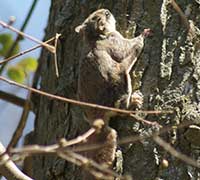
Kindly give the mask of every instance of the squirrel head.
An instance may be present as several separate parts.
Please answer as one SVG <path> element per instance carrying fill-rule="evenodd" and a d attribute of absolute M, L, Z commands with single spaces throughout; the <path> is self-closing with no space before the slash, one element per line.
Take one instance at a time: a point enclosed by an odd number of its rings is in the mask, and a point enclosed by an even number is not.
<path fill-rule="evenodd" d="M 75 28 L 75 31 L 88 39 L 97 38 L 110 32 L 112 32 L 116 30 L 116 21 L 114 17 L 110 11 L 106 9 L 100 9 L 94 12 L 90 15 L 86 19 L 83 23 Z"/>

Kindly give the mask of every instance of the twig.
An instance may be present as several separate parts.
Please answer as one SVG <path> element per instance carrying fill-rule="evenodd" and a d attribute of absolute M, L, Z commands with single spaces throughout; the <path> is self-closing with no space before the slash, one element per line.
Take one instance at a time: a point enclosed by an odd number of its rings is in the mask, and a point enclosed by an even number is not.
<path fill-rule="evenodd" d="M 175 11 L 178 13 L 181 18 L 181 19 L 183 23 L 187 29 L 188 31 L 190 29 L 190 25 L 188 19 L 187 18 L 179 6 L 176 2 L 175 0 L 171 0 L 170 2 Z"/>
<path fill-rule="evenodd" d="M 179 129 L 187 127 L 192 124 L 190 123 L 192 122 L 184 122 L 186 123 L 181 123 L 181 124 L 175 127 L 173 125 L 173 127 L 171 126 L 165 127 L 161 129 L 160 130 L 150 134 L 142 136 L 140 135 L 136 135 L 132 136 L 124 137 L 118 140 L 118 145 L 120 145 L 132 143 L 139 141 L 143 141 L 143 140 L 151 138 L 156 135 L 160 135 L 173 130 L 174 128 Z M 87 145 L 82 144 L 81 146 L 77 146 L 72 149 L 75 152 L 83 152 L 97 149 L 105 147 L 105 145 L 103 144 L 90 144 L 89 146 Z"/>
<path fill-rule="evenodd" d="M 21 31 L 23 32 L 26 27 L 28 23 L 35 8 L 38 1 L 39 0 L 34 0 L 28 13 L 26 17 L 24 22 L 21 27 L 20 30 Z M 6 55 L 5 58 L 7 58 L 11 56 L 11 54 L 17 45 L 18 43 L 21 39 L 21 35 L 18 34 L 15 41 L 14 42 Z M 6 63 L 4 64 L 0 67 L 0 73 L 1 75 L 6 65 Z M 10 25 L 13 25 L 9 23 L 7 23 Z"/>
<path fill-rule="evenodd" d="M 58 151 L 58 156 L 71 162 L 86 169 L 89 172 L 97 178 L 100 179 L 98 178 L 105 180 L 112 180 L 114 176 L 115 177 L 119 178 L 119 176 L 121 180 L 124 179 L 124 178 L 120 176 L 116 173 L 113 171 L 109 169 L 105 166 L 99 164 L 94 161 L 83 156 L 79 154 L 75 153 L 71 151 Z"/>
<path fill-rule="evenodd" d="M 138 121 L 142 122 L 149 125 L 155 126 L 162 127 L 159 123 L 155 122 L 152 122 L 144 119 L 136 115 L 132 114 L 130 114 L 130 117 L 132 117 Z"/>
<path fill-rule="evenodd" d="M 110 177 L 118 177 L 120 176 L 113 171 L 108 169 L 108 168 L 101 165 L 97 163 L 92 160 L 88 159 L 85 157 L 71 151 L 66 150 L 66 147 L 68 147 L 84 141 L 96 131 L 96 128 L 92 128 L 82 135 L 77 137 L 77 138 L 67 141 L 63 139 L 57 144 L 46 146 L 32 145 L 21 148 L 13 148 L 9 150 L 10 155 L 11 154 L 19 155 L 24 155 L 43 154 L 56 154 L 62 158 L 67 160 L 79 166 L 85 167 L 88 171 L 96 177 L 102 177 L 106 174 L 105 178 L 102 179 L 113 179 Z"/>
<path fill-rule="evenodd" d="M 92 128 L 82 135 L 77 137 L 77 138 L 70 140 L 69 141 L 63 140 L 57 144 L 46 146 L 32 145 L 23 147 L 23 148 L 13 148 L 8 151 L 12 155 L 16 155 L 21 156 L 25 155 L 28 156 L 36 154 L 56 154 L 62 158 L 79 166 L 83 167 L 96 177 L 100 177 L 104 179 L 111 179 L 111 177 L 119 177 L 119 175 L 113 171 L 104 166 L 97 163 L 92 160 L 85 157 L 79 154 L 73 152 L 67 149 L 66 148 L 72 145 L 74 145 L 83 141 L 84 141 L 96 131 L 96 128 Z M 120 178 L 123 179 L 123 177 Z"/>
<path fill-rule="evenodd" d="M 60 34 L 56 34 L 55 41 L 55 47 L 39 40 L 34 37 L 24 33 L 24 32 L 18 30 L 11 26 L 0 20 L 0 25 L 2 25 L 2 26 L 11 30 L 17 33 L 22 36 L 23 36 L 35 42 L 40 44 L 40 45 L 45 47 L 47 49 L 54 54 L 54 59 L 56 72 L 56 76 L 59 77 L 58 67 L 57 58 L 56 47 L 57 49 L 58 38 L 62 35 Z M 17 56 L 12 57 L 5 60 L 7 61 L 4 60 L 2 63 L 6 63 L 5 62 L 10 60 L 11 59 L 15 58 Z M 30 50 L 29 48 L 29 50 L 28 53 Z"/>
<path fill-rule="evenodd" d="M 79 137 L 76 138 L 68 141 L 64 140 L 68 143 L 62 145 L 62 143 L 60 144 L 61 146 L 60 148 L 58 144 L 57 144 L 46 146 L 32 145 L 28 145 L 21 148 L 17 148 L 11 149 L 8 151 L 12 154 L 20 154 L 24 153 L 27 154 L 40 153 L 51 152 L 51 153 L 55 152 L 58 148 L 61 150 L 73 150 L 73 152 L 80 152 L 92 150 L 101 148 L 105 146 L 104 144 L 92 144 L 88 145 L 81 144 L 81 146 L 72 147 L 72 149 L 70 149 L 70 146 L 73 145 L 78 144 L 76 143 L 74 144 L 70 142 L 72 142 L 77 141 L 74 139 L 81 139 L 80 143 L 81 142 L 83 141 L 87 138 L 83 138 L 86 134 L 90 134 L 89 132 L 91 129 L 82 135 L 81 134 L 82 138 Z M 157 135 L 163 134 L 173 129 L 174 127 L 169 126 L 171 127 L 166 127 L 158 132 L 153 133 L 148 135 L 143 136 L 139 135 L 130 136 L 122 138 L 123 139 L 118 140 L 118 144 L 120 145 L 125 144 L 132 143 L 150 138 Z M 192 123 L 187 122 L 189 123 L 180 124 L 182 125 L 177 126 L 177 129 L 185 128 L 186 127 Z M 86 137 L 88 138 L 89 136 Z"/>
<path fill-rule="evenodd" d="M 132 111 L 126 110 L 115 108 L 99 105 L 91 103 L 88 103 L 71 99 L 55 95 L 39 90 L 34 88 L 30 87 L 27 86 L 13 81 L 3 77 L 4 76 L 0 76 L 0 80 L 4 81 L 8 83 L 22 88 L 25 89 L 29 90 L 41 95 L 54 99 L 69 103 L 76 104 L 76 105 L 90 107 L 105 110 L 109 111 L 113 111 L 119 113 L 130 114 L 128 115 L 135 113 L 139 113 L 156 114 L 171 114 L 174 112 L 172 111 L 138 111 Z"/>
<path fill-rule="evenodd" d="M 12 147 L 16 147 L 17 144 L 23 133 L 23 131 L 25 127 L 29 113 L 30 105 L 30 98 L 31 94 L 29 90 L 29 94 L 28 92 L 27 98 L 25 102 L 24 107 L 22 114 L 22 115 L 15 131 L 13 134 L 13 135 L 7 147 L 7 149 L 10 149 Z"/>
<path fill-rule="evenodd" d="M 84 168 L 90 172 L 92 174 L 97 177 L 99 177 L 100 175 L 101 179 L 104 174 L 105 178 L 102 179 L 108 179 L 106 178 L 107 176 L 114 177 L 119 177 L 119 175 L 113 171 L 107 168 L 107 167 L 97 163 L 96 162 L 81 155 L 65 149 L 58 143 L 53 145 L 47 146 L 33 145 L 27 146 L 23 148 L 18 148 L 10 149 L 9 153 L 12 155 L 15 154 L 15 156 L 18 155 L 19 157 L 25 155 L 25 156 L 29 156 L 39 154 L 45 154 L 43 155 L 50 154 L 55 154 L 66 160 Z M 124 179 L 122 176 L 121 179 Z M 107 178 L 110 179 L 112 178 Z M 105 175 L 106 173 L 106 177 Z"/>
<path fill-rule="evenodd" d="M 30 93 L 28 93 L 26 101 L 24 103 L 22 115 L 15 131 L 7 148 L 10 149 L 11 147 L 15 147 L 17 144 L 23 133 L 23 131 L 25 127 L 29 113 L 30 105 L 31 91 L 28 92 Z M 2 62 L 8 62 L 8 60 L 12 60 L 12 59 L 17 57 L 20 56 L 20 55 L 31 51 L 42 46 L 43 45 L 39 45 L 37 46 L 36 46 L 20 53 L 16 54 L 16 55 L 5 60 Z M 54 37 L 50 39 L 45 42 L 46 43 L 48 43 L 54 40 L 56 38 Z"/>
<path fill-rule="evenodd" d="M 85 168 L 96 177 L 102 177 L 102 174 L 106 173 L 112 176 L 116 177 L 116 174 L 110 170 L 98 164 L 93 161 L 73 152 L 78 152 L 92 150 L 97 149 L 104 146 L 103 144 L 83 145 L 77 146 L 79 147 L 74 147 L 70 148 L 70 146 L 79 143 L 83 141 L 90 136 L 93 131 L 91 128 L 90 130 L 83 134 L 83 135 L 71 140 L 65 142 L 70 142 L 67 144 L 60 143 L 56 144 L 47 146 L 32 145 L 23 147 L 24 148 L 18 148 L 10 149 L 9 153 L 12 155 L 19 155 L 17 156 L 24 155 L 45 154 L 56 154 L 61 157 L 69 161 Z M 167 143 L 164 142 L 157 138 L 158 133 L 160 134 L 169 130 L 173 128 L 171 126 L 160 131 L 147 136 L 131 136 L 127 138 L 123 138 L 122 140 L 119 140 L 119 144 L 122 144 L 134 142 L 139 140 L 143 140 L 147 138 L 151 138 L 153 137 L 156 142 L 163 147 L 164 145 L 164 149 L 171 153 L 171 155 L 176 157 L 180 159 L 189 164 L 199 168 L 199 166 L 196 161 L 195 161 L 189 157 L 183 154 L 178 152 Z M 188 125 L 188 123 L 184 123 L 176 127 L 178 128 L 182 128 Z M 124 177 L 119 177 L 122 178 Z"/>
<path fill-rule="evenodd" d="M 0 60 L 0 65 L 8 62 L 18 57 L 28 53 L 38 48 L 42 47 L 41 43 L 40 45 L 35 46 L 26 50 L 12 56 L 5 59 L 1 61 Z M 44 42 L 44 43 L 48 44 L 46 43 L 52 42 L 55 38 L 56 37 L 52 37 L 52 38 Z"/>
<path fill-rule="evenodd" d="M 196 161 L 190 158 L 184 154 L 183 154 L 179 152 L 175 149 L 168 143 L 166 142 L 158 136 L 156 135 L 157 136 L 153 136 L 153 140 L 159 145 L 162 147 L 173 156 L 183 161 L 183 162 L 187 162 L 186 163 L 198 168 L 200 168 L 200 164 Z"/>
<path fill-rule="evenodd" d="M 60 143 L 47 146 L 32 145 L 19 148 L 10 149 L 9 153 L 12 155 L 19 155 L 17 156 L 40 154 L 56 154 L 64 159 L 65 159 L 75 164 L 87 169 L 90 173 L 97 177 L 101 177 L 106 173 L 107 175 L 117 177 L 115 176 L 119 176 L 112 171 L 98 164 L 91 160 L 84 157 L 79 154 L 75 153 L 76 152 L 87 151 L 96 149 L 104 147 L 104 145 L 102 144 L 95 144 L 85 145 L 81 144 L 80 146 L 76 147 L 71 147 L 69 146 L 74 145 L 83 141 L 87 139 L 94 131 L 92 128 L 82 135 L 76 138 L 69 141 L 65 140 L 64 143 Z M 154 138 L 159 134 L 166 132 L 172 129 L 172 127 L 168 127 L 158 132 L 157 132 L 147 136 L 130 136 L 121 140 L 119 140 L 119 144 L 122 144 L 134 142 L 139 140 L 143 140 L 147 138 Z M 168 148 L 169 146 L 163 143 L 157 139 L 157 143 L 159 143 L 159 145 L 165 146 L 165 149 L 169 149 L 173 157 L 174 154 L 176 156 L 175 157 L 179 158 L 185 162 L 195 166 L 197 165 L 196 162 L 189 157 L 178 152 L 174 149 Z M 185 123 L 178 126 L 176 127 L 178 128 L 182 128 L 189 125 L 187 124 L 189 123 Z M 66 141 L 69 144 L 65 144 L 65 142 Z M 123 179 L 125 177 L 119 177 Z"/>
<path fill-rule="evenodd" d="M 82 134 L 84 135 L 78 136 L 78 137 L 68 141 L 64 139 L 60 139 L 62 140 L 60 142 L 63 148 L 66 147 L 80 143 L 84 141 L 93 134 L 95 133 L 96 129 L 94 128 L 89 129 L 86 133 Z"/>
<path fill-rule="evenodd" d="M 88 131 L 81 135 L 71 140 L 67 140 L 63 139 L 60 140 L 59 144 L 55 144 L 47 146 L 31 145 L 26 146 L 21 148 L 12 148 L 8 150 L 10 153 L 15 154 L 23 154 L 21 153 L 29 154 L 33 154 L 44 153 L 48 152 L 53 153 L 57 151 L 58 149 L 63 150 L 67 149 L 65 148 L 79 143 L 80 143 L 84 141 L 94 133 L 96 129 L 94 128 L 92 128 L 88 130 Z"/>
<path fill-rule="evenodd" d="M 20 35 L 29 39 L 35 42 L 40 44 L 50 51 L 50 52 L 55 53 L 55 49 L 54 46 L 49 45 L 37 39 L 36 38 L 24 33 L 25 32 L 20 31 L 13 27 L 0 20 L 0 25 L 1 25 L 6 28 L 10 29 L 11 31 L 15 32 Z"/>
<path fill-rule="evenodd" d="M 14 25 L 12 24 L 16 21 L 16 17 L 14 16 L 10 16 L 9 19 L 10 20 L 6 23 L 9 25 Z M 6 29 L 2 28 L 4 29 L 0 30 L 1 33 L 2 31 Z"/>
<path fill-rule="evenodd" d="M 10 102 L 15 102 L 15 104 L 20 105 L 25 108 L 24 109 L 22 115 L 22 116 L 16 129 L 14 133 L 8 146 L 8 148 L 14 147 L 18 144 L 17 143 L 22 135 L 24 127 L 25 127 L 28 115 L 28 114 L 30 107 L 30 99 L 29 97 L 26 101 L 21 99 L 13 95 L 8 96 L 9 95 L 3 92 L 0 92 L 0 98 L 2 95 L 4 100 L 7 96 L 7 99 L 9 98 Z M 42 46 L 43 45 L 38 45 L 25 51 L 19 53 L 2 61 L 0 61 L 0 64 L 7 62 L 17 57 L 29 52 Z M 56 38 L 54 37 L 44 42 L 47 43 L 48 43 L 54 40 Z M 30 95 L 29 93 L 28 98 Z"/>
<path fill-rule="evenodd" d="M 153 139 L 156 143 L 162 147 L 173 156 L 181 160 L 186 163 L 198 168 L 200 168 L 200 164 L 196 161 L 193 159 L 189 157 L 184 154 L 181 153 L 176 150 L 168 143 L 161 139 L 158 135 L 173 129 L 172 127 L 170 128 L 166 128 L 162 130 L 159 132 L 154 133 L 150 135 L 143 136 L 137 135 L 139 136 L 131 136 L 124 138 L 118 141 L 119 146 L 120 145 L 129 143 L 133 143 L 137 141 L 141 141 L 148 138 L 153 138 Z M 90 144 L 89 146 L 87 145 L 82 145 L 77 147 L 73 147 L 72 150 L 75 152 L 82 152 L 89 151 L 101 148 L 102 148 L 106 145 L 100 144 Z M 183 124 L 176 128 L 183 128 L 189 125 L 189 123 L 185 123 L 187 124 Z"/>
<path fill-rule="evenodd" d="M 2 145 L 0 141 L 0 155 L 3 154 L 0 158 L 0 162 L 1 162 L 5 162 L 3 164 L 1 163 L 0 168 L 0 174 L 1 174 L 7 178 L 7 179 L 12 180 L 32 180 L 32 179 L 20 171 L 15 164 L 11 161 L 9 155 L 5 153 L 5 149 L 3 145 Z"/>
<path fill-rule="evenodd" d="M 118 113 L 130 115 L 130 114 L 141 113 L 139 112 L 150 114 L 170 113 L 173 113 L 173 111 L 132 111 L 126 110 L 115 108 L 99 105 L 91 103 L 88 103 L 71 99 L 55 95 L 39 90 L 34 88 L 30 87 L 27 86 L 13 81 L 8 79 L 1 76 L 0 75 L 0 80 L 2 80 L 10 84 L 23 88 L 47 97 L 54 99 L 59 100 L 63 102 L 72 103 L 77 105 L 82 106 L 90 107 L 104 110 L 111 111 Z M 149 124 L 152 124 L 152 122 L 149 122 Z"/>
<path fill-rule="evenodd" d="M 58 65 L 57 56 L 57 50 L 58 40 L 61 35 L 61 34 L 56 33 L 55 41 L 54 46 L 55 47 L 54 60 L 55 64 L 56 76 L 59 77 Z"/>
<path fill-rule="evenodd" d="M 22 115 L 17 127 L 15 131 L 7 148 L 10 149 L 11 147 L 15 147 L 17 144 L 19 140 L 22 135 L 24 128 L 26 124 L 29 112 L 30 106 L 30 98 L 31 94 L 30 91 L 27 97 L 27 100 L 23 102 L 23 107 L 24 107 Z M 7 62 L 17 57 L 29 52 L 42 46 L 43 45 L 38 45 L 25 51 L 19 53 L 0 62 L 0 64 Z M 50 39 L 45 42 L 46 43 L 48 43 L 54 40 L 54 39 L 59 37 L 60 35 L 58 36 L 57 34 L 57 36 Z"/>
<path fill-rule="evenodd" d="M 18 97 L 14 95 L 0 90 L 0 99 L 2 99 L 3 100 L 11 103 L 18 106 L 23 107 L 25 103 L 25 99 L 24 99 L 20 97 Z"/>

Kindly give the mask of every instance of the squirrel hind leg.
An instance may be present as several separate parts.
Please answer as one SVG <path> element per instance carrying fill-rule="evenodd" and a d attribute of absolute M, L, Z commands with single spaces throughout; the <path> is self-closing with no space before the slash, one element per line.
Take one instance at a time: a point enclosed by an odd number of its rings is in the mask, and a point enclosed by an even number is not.
<path fill-rule="evenodd" d="M 90 144 L 102 144 L 103 146 L 97 149 L 86 152 L 86 154 L 85 154 L 88 159 L 91 159 L 97 163 L 101 166 L 103 166 L 107 168 L 112 169 L 113 167 L 116 155 L 117 143 L 117 133 L 114 129 L 107 126 L 105 126 L 101 131 L 95 134 L 94 134 L 90 137 L 89 137 L 87 142 L 89 147 Z M 95 177 L 90 173 L 86 171 L 83 171 L 83 180 L 95 180 L 99 178 Z M 104 175 L 107 176 L 107 174 Z"/>

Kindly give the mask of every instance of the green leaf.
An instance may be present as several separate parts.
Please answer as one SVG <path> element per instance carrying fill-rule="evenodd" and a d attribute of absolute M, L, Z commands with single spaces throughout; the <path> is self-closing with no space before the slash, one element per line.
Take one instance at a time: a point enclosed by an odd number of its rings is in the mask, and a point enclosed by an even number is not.
<path fill-rule="evenodd" d="M 37 60 L 36 59 L 31 57 L 28 57 L 23 59 L 17 64 L 22 67 L 26 73 L 32 72 L 36 71 L 38 64 Z"/>
<path fill-rule="evenodd" d="M 10 66 L 9 68 L 8 66 L 7 75 L 10 79 L 19 83 L 24 83 L 26 76 L 26 75 L 22 67 L 18 66 Z"/>
<path fill-rule="evenodd" d="M 11 47 L 14 42 L 12 35 L 13 34 L 4 33 L 6 34 L 0 34 L 0 55 L 4 57 L 6 56 Z M 17 44 L 13 51 L 12 50 L 11 56 L 18 53 L 20 48 L 19 49 L 19 44 Z"/>

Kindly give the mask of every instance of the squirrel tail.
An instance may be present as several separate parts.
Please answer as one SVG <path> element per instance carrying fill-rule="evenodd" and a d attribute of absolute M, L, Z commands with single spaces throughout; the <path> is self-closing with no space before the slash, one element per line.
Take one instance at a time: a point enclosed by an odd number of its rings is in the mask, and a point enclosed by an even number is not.
<path fill-rule="evenodd" d="M 104 126 L 101 130 L 101 131 L 94 134 L 89 137 L 87 141 L 88 146 L 93 144 L 97 144 L 97 148 L 96 148 L 92 150 L 88 150 L 86 153 L 85 151 L 85 156 L 89 159 L 91 159 L 100 165 L 112 169 L 113 167 L 114 162 L 115 158 L 115 154 L 117 146 L 117 132 L 112 128 L 108 126 Z M 84 171 L 83 178 L 85 180 L 95 180 L 98 179 L 91 175 L 91 173 Z M 88 171 L 90 171 L 89 168 Z M 102 178 L 97 178 L 100 179 Z"/>

